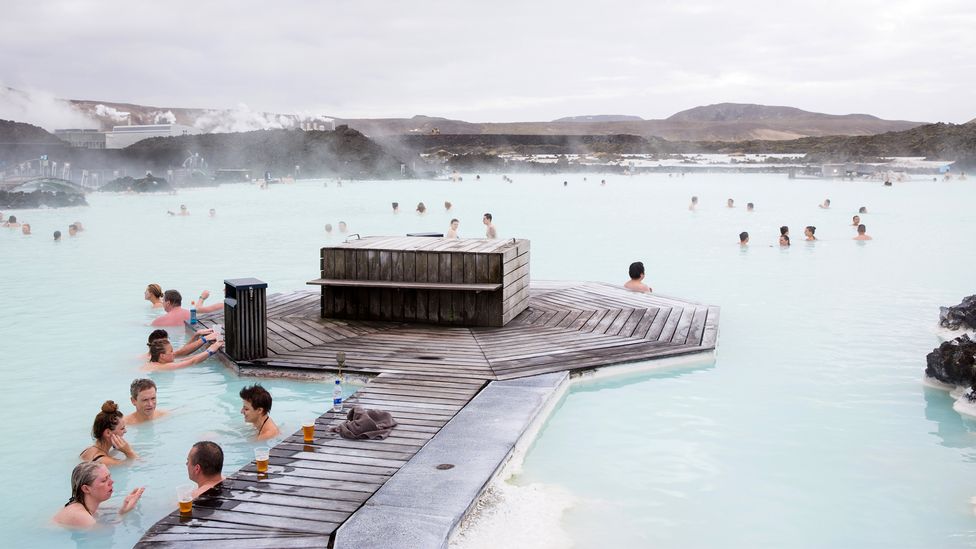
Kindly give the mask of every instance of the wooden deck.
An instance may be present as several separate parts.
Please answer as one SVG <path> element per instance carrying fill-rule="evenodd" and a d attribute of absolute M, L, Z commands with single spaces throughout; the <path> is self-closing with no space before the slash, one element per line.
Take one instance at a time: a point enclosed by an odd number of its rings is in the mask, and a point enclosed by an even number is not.
<path fill-rule="evenodd" d="M 605 283 L 531 282 L 528 308 L 503 328 L 473 328 L 387 322 L 321 319 L 319 292 L 305 291 L 268 295 L 268 359 L 236 364 L 242 373 L 269 369 L 290 372 L 335 372 L 337 351 L 346 352 L 346 371 L 375 376 L 346 403 L 389 411 L 400 424 L 384 441 L 348 441 L 326 431 L 344 418 L 330 412 L 318 418 L 314 443 L 304 444 L 300 430 L 273 448 L 268 474 L 257 474 L 252 463 L 229 477 L 219 492 L 210 492 L 195 502 L 192 517 L 182 517 L 175 511 L 150 528 L 136 547 L 327 547 L 336 529 L 367 500 L 490 381 L 564 370 L 578 370 L 714 350 L 717 341 L 718 308 L 656 295 L 635 294 Z M 204 326 L 221 321 L 219 314 L 201 317 Z"/>

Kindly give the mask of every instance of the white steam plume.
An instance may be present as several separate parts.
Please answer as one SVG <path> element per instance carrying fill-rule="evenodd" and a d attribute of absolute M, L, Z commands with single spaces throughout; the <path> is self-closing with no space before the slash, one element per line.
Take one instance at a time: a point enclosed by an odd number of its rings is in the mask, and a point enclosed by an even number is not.
<path fill-rule="evenodd" d="M 20 90 L 7 87 L 0 81 L 0 119 L 5 119 L 37 125 L 49 131 L 64 128 L 99 128 L 98 123 L 74 108 L 67 101 L 59 99 L 49 92 L 38 90 Z"/>

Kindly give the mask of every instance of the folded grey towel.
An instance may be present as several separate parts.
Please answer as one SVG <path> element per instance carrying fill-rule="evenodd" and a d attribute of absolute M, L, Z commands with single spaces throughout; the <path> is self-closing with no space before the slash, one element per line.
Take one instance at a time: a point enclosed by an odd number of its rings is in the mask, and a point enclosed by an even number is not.
<path fill-rule="evenodd" d="M 357 406 L 352 408 L 347 415 L 347 420 L 337 426 L 330 428 L 334 432 L 338 432 L 341 437 L 348 439 L 385 439 L 397 424 L 390 413 L 380 410 L 365 409 Z"/>

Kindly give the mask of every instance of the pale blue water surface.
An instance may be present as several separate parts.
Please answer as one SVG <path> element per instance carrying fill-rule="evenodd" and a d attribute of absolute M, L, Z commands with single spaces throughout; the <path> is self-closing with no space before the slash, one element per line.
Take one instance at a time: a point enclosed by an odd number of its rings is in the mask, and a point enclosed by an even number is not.
<path fill-rule="evenodd" d="M 350 233 L 381 234 L 445 230 L 451 217 L 461 219 L 461 236 L 484 236 L 481 213 L 493 212 L 500 236 L 532 239 L 532 278 L 624 282 L 630 261 L 644 260 L 654 291 L 722 306 L 717 360 L 694 367 L 576 386 L 563 402 L 528 455 L 519 483 L 559 484 L 576 498 L 560 524 L 580 547 L 964 547 L 976 545 L 976 521 L 972 509 L 976 425 L 953 412 L 948 395 L 921 387 L 924 357 L 938 342 L 933 330 L 938 308 L 973 292 L 975 218 L 968 211 L 976 196 L 976 182 L 915 181 L 886 188 L 877 183 L 792 180 L 780 175 L 701 174 L 670 178 L 664 174 L 642 176 L 516 175 L 512 185 L 491 174 L 462 182 L 420 181 L 327 183 L 311 181 L 261 190 L 244 184 L 180 192 L 177 196 L 90 195 L 90 208 L 14 211 L 33 226 L 34 237 L 0 228 L 1 258 L 0 372 L 4 411 L 2 461 L 9 469 L 7 488 L 17 498 L 0 530 L 8 546 L 128 547 L 173 506 L 174 487 L 185 481 L 185 455 L 192 442 L 206 437 L 220 442 L 228 453 L 225 471 L 231 472 L 252 458 L 237 391 L 253 380 L 238 378 L 213 361 L 178 372 L 151 375 L 160 386 L 160 407 L 173 412 L 166 420 L 131 428 L 128 437 L 144 459 L 134 466 L 113 468 L 117 497 L 137 486 L 147 486 L 138 510 L 99 533 L 69 536 L 45 525 L 69 495 L 69 476 L 102 401 L 114 398 L 128 414 L 128 385 L 138 372 L 152 313 L 140 298 L 147 282 L 182 290 L 187 301 L 206 288 L 219 295 L 223 278 L 254 276 L 270 282 L 269 292 L 299 289 L 318 274 L 318 247 L 343 238 L 324 234 L 323 224 L 347 221 Z M 275 396 L 273 415 L 287 433 L 324 409 L 330 396 L 328 383 L 263 380 Z M 850 217 L 863 204 L 871 243 L 854 243 Z M 49 234 L 81 220 L 87 230 L 56 245 Z M 789 225 L 795 243 L 789 250 L 774 246 L 780 225 Z M 819 243 L 802 242 L 802 226 L 816 225 Z M 165 215 L 183 202 L 193 214 L 182 219 Z M 740 250 L 736 235 L 746 229 L 753 244 Z M 698 212 L 686 210 L 691 194 L 702 199 Z M 422 218 L 411 211 L 420 200 L 429 208 Z M 834 203 L 828 211 L 816 207 L 826 197 Z M 390 202 L 399 201 L 402 213 L 392 215 Z"/>

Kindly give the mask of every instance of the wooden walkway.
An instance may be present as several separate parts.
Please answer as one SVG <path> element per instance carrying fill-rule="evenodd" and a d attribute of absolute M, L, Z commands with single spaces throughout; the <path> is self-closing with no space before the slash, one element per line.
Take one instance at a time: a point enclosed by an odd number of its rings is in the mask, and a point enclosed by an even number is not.
<path fill-rule="evenodd" d="M 252 463 L 229 477 L 221 490 L 209 492 L 195 502 L 192 517 L 181 517 L 176 510 L 147 531 L 137 547 L 327 547 L 336 529 L 367 500 L 490 381 L 568 370 L 578 370 L 714 350 L 717 340 L 718 308 L 656 295 L 635 294 L 605 283 L 531 282 L 529 307 L 504 328 L 472 328 L 386 322 L 321 319 L 319 291 L 303 291 L 268 295 L 268 359 L 236 364 L 240 371 L 335 372 L 337 351 L 346 352 L 345 371 L 375 376 L 346 403 L 389 411 L 400 424 L 384 441 L 348 441 L 326 430 L 345 418 L 329 411 L 317 420 L 315 442 L 305 445 L 300 430 L 273 448 L 268 474 L 257 474 Z M 222 320 L 219 314 L 202 317 L 201 324 L 207 326 Z"/>
<path fill-rule="evenodd" d="M 327 429 L 345 419 L 343 414 L 329 412 L 317 419 L 314 443 L 305 444 L 301 429 L 272 448 L 268 473 L 258 474 L 253 462 L 227 478 L 219 490 L 212 490 L 194 502 L 192 517 L 183 517 L 176 511 L 155 524 L 143 537 L 136 547 L 321 547 L 328 547 L 332 533 L 453 417 L 484 386 L 485 382 L 398 374 L 380 374 L 346 401 L 348 405 L 387 410 L 396 417 L 398 425 L 386 440 L 356 441 L 343 439 Z"/>

